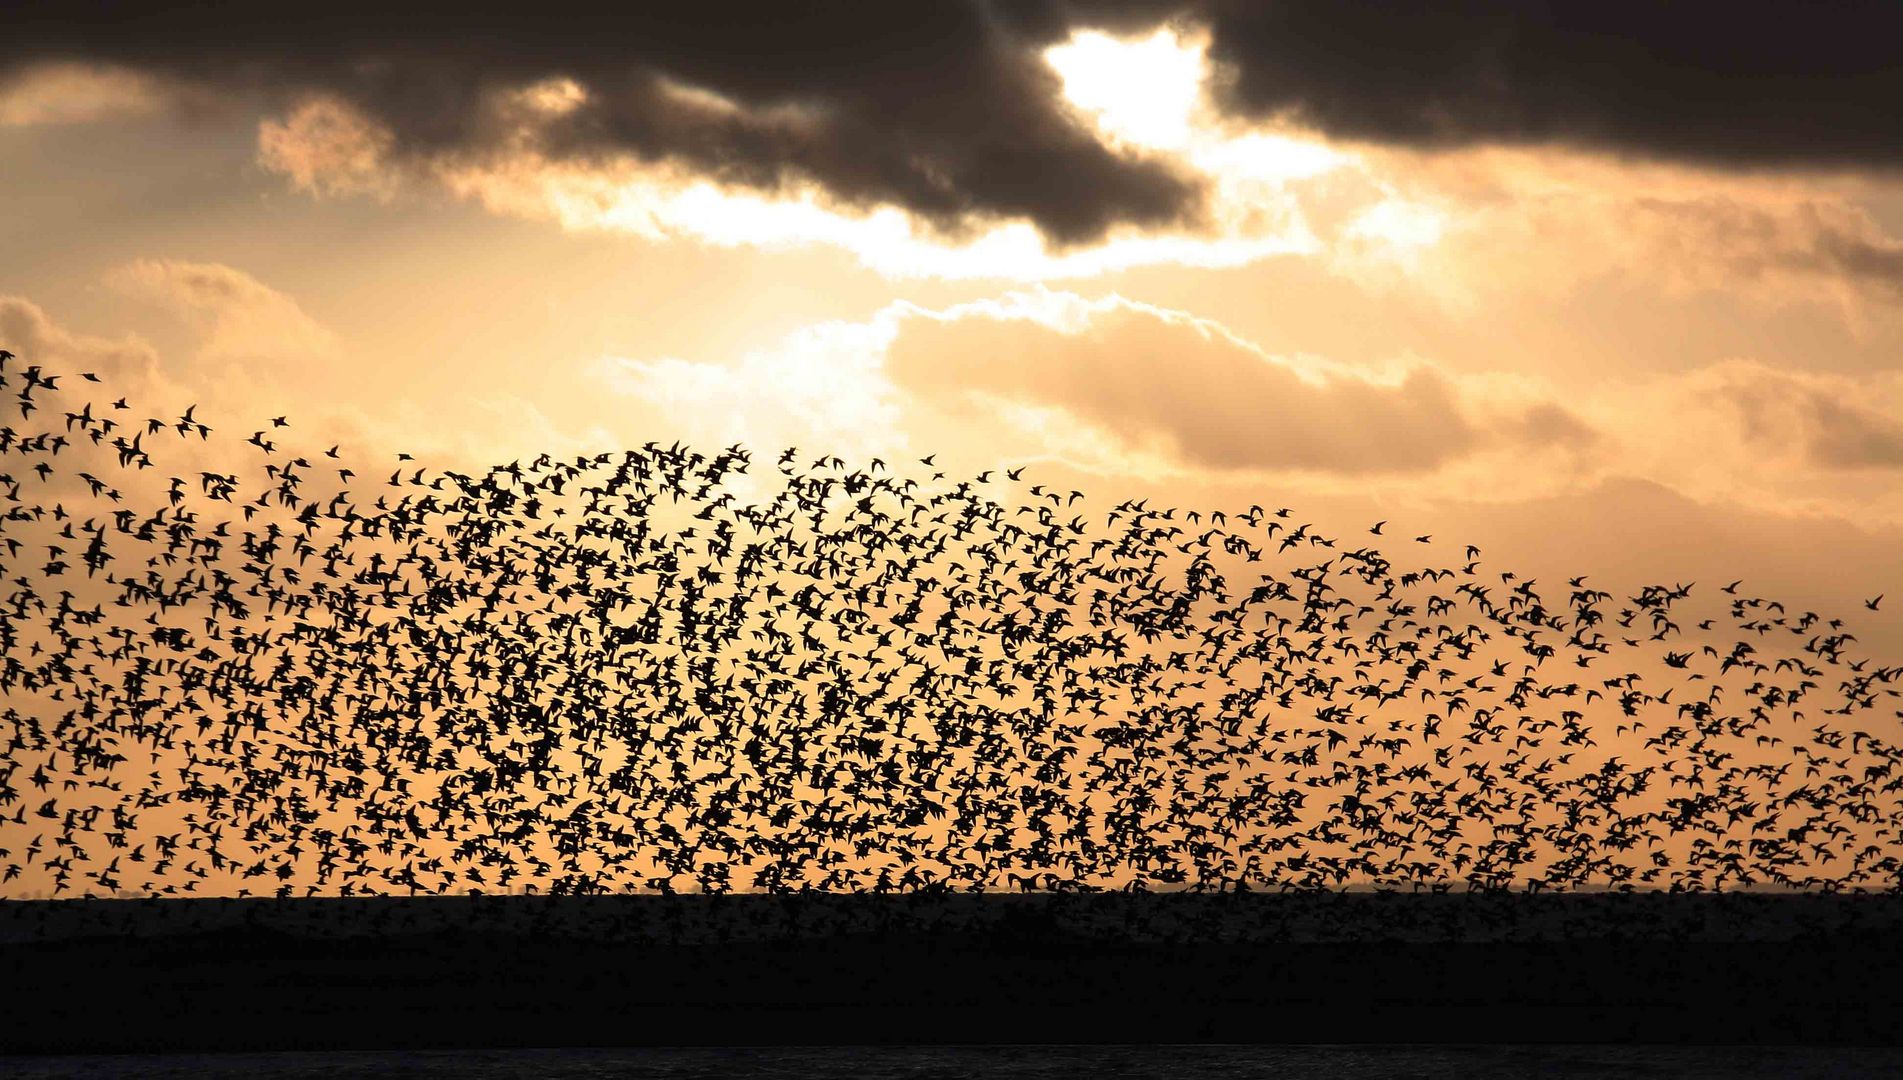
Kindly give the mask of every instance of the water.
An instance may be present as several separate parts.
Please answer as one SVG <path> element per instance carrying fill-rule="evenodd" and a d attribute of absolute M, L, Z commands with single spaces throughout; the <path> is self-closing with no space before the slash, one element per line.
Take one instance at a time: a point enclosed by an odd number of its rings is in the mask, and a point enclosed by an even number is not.
<path fill-rule="evenodd" d="M 1903 1078 L 1903 1048 L 1822 1047 L 1536 1046 L 1350 1046 L 1009 1046 L 696 1048 L 19 1057 L 0 1057 L 0 1074 L 11 1078 L 220 1077 L 295 1080 L 353 1077 L 469 1078 L 473 1080 L 588 1080 L 592 1078 L 651 1078 L 655 1080 L 722 1080 L 747 1076 L 791 1080 L 948 1080 L 996 1077 L 1011 1080 L 1108 1080 L 1112 1078 L 1330 1080 L 1478 1080 L 1550 1076 L 1583 1080 L 1657 1077 L 1678 1080 L 1754 1080 L 1758 1078 Z"/>

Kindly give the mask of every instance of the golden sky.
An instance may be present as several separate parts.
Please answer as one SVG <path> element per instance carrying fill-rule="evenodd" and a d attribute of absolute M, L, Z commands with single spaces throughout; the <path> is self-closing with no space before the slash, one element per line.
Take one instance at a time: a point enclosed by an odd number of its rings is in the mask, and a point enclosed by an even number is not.
<path fill-rule="evenodd" d="M 680 440 L 879 455 L 938 453 L 957 470 L 1036 461 L 1056 483 L 1201 505 L 1291 504 L 1341 530 L 1375 519 L 1480 544 L 1501 564 L 1622 581 L 1748 578 L 1796 603 L 1847 611 L 1903 579 L 1903 180 L 1876 101 L 1885 67 L 1836 28 L 1776 28 L 1790 48 L 1764 51 L 1757 24 L 1708 35 L 1656 25 L 1625 40 L 1554 21 L 1193 4 L 950 5 L 900 15 L 866 7 L 734 30 L 647 15 L 626 27 L 405 20 L 366 36 L 347 15 L 274 29 L 236 17 L 36 19 L 0 79 L 0 342 L 45 364 L 133 369 L 163 392 L 246 420 L 295 408 L 306 429 L 332 441 L 488 463 L 536 450 Z M 1884 612 L 1865 630 L 1894 646 L 1903 636 Z"/>
<path fill-rule="evenodd" d="M 1887 664 L 1903 650 L 1903 156 L 1896 14 L 1845 7 L 1801 19 L 1745 6 L 1722 25 L 1633 15 L 1615 5 L 1472 5 L 1402 14 L 1376 4 L 960 0 L 785 9 L 724 2 L 600 15 L 566 3 L 389 15 L 344 5 L 308 13 L 130 4 L 82 14 L 28 4 L 0 71 L 0 346 L 56 373 L 92 372 L 158 410 L 197 409 L 230 433 L 288 414 L 299 446 L 344 445 L 352 462 L 410 453 L 437 470 L 660 443 L 902 463 L 924 458 L 953 478 L 1028 466 L 1052 492 L 1087 491 L 1093 510 L 1135 498 L 1180 508 L 1290 507 L 1319 531 L 1359 540 L 1377 520 L 1412 559 L 1480 547 L 1490 569 L 1629 595 L 1645 584 L 1750 582 L 1747 594 L 1846 619 L 1864 652 Z M 186 464 L 211 469 L 216 450 L 185 443 Z"/>

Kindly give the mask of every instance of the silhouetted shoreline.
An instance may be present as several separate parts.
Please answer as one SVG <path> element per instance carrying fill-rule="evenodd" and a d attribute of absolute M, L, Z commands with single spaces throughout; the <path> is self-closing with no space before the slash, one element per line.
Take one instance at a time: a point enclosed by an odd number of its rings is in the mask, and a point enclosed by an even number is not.
<path fill-rule="evenodd" d="M 19 991 L 0 1025 L 0 1048 L 13 1052 L 889 1043 L 1316 1042 L 1359 1043 L 1825 1043 L 1897 1045 L 1903 1005 L 1903 897 L 1736 894 L 1692 895 L 1119 894 L 478 897 L 272 900 L 79 900 L 0 903 L 0 977 Z"/>

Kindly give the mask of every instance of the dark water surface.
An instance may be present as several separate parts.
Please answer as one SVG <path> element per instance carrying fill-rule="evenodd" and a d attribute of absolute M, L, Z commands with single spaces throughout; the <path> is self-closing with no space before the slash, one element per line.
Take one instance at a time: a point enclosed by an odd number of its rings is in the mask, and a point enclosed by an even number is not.
<path fill-rule="evenodd" d="M 796 1080 L 947 1080 L 996 1077 L 1017 1080 L 1094 1080 L 1098 1078 L 1277 1078 L 1281 1080 L 1476 1080 L 1546 1076 L 1577 1078 L 1710 1078 L 1714 1079 L 1903 1077 L 1903 1051 L 1895 1048 L 1678 1046 L 1334 1046 L 1164 1045 L 1156 1046 L 1032 1046 L 657 1048 L 643 1049 L 0 1057 L 0 1074 L 17 1079 L 129 1077 L 254 1077 L 260 1080 L 294 1080 L 363 1076 L 494 1080 L 626 1077 L 683 1080 L 754 1077 Z"/>
<path fill-rule="evenodd" d="M 935 897 L 825 896 L 119 901 L 0 904 L 0 1053 L 147 1054 L 106 1062 L 32 1061 L 33 1068 L 121 1070 L 117 1075 L 254 1075 L 589 1076 L 1430 1076 L 1489 1075 L 1676 1076 L 1903 1075 L 1903 896 L 1048 895 Z M 986 1050 L 977 1045 L 1110 1046 L 1138 1042 L 1141 1050 Z M 303 1057 L 180 1059 L 182 1053 L 293 1053 Z M 501 1057 L 502 1048 L 573 1047 L 551 1057 Z M 868 1046 L 889 1050 L 743 1051 L 738 1047 Z M 586 1046 L 717 1048 L 594 1053 Z M 1842 1047 L 1891 1047 L 1887 1054 L 1840 1054 Z M 1179 1043 L 1241 1050 L 1155 1050 Z"/>

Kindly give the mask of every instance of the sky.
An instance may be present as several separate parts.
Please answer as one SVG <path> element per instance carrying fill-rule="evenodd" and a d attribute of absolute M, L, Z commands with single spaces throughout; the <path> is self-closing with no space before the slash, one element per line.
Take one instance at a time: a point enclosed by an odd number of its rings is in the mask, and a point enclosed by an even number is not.
<path fill-rule="evenodd" d="M 1721 20 L 1624 4 L 1451 4 L 1401 15 L 1371 3 L 1210 3 L 699 4 L 608 15 L 570 4 L 427 6 L 397 17 L 349 4 L 285 13 L 249 5 L 27 4 L 11 10 L 0 95 L 0 345 L 54 368 L 87 368 L 243 424 L 288 412 L 317 440 L 476 466 L 534 453 L 674 441 L 868 457 L 931 456 L 948 472 L 1030 464 L 1054 485 L 1191 506 L 1291 505 L 1336 532 L 1391 519 L 1391 531 L 1481 545 L 1495 564 L 1618 584 L 1745 580 L 1792 603 L 1851 614 L 1876 652 L 1903 652 L 1903 624 L 1861 601 L 1903 587 L 1903 119 L 1895 7 L 1730 5 Z"/>

